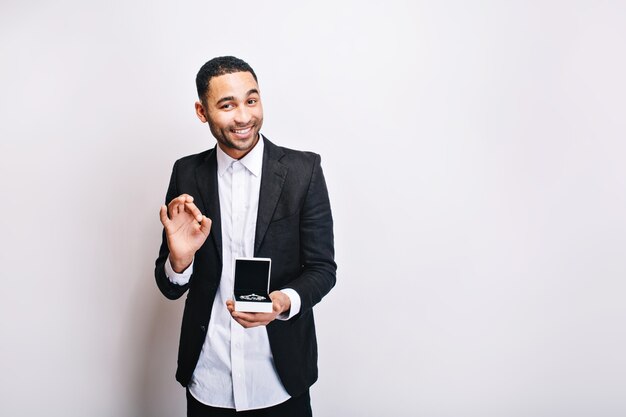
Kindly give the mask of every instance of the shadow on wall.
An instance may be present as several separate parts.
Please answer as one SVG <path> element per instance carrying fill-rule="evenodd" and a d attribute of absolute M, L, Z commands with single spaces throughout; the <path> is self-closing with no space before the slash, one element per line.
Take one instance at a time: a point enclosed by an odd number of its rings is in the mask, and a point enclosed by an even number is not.
<path fill-rule="evenodd" d="M 185 415 L 186 409 L 185 390 L 175 379 L 179 335 L 185 296 L 175 301 L 168 300 L 159 291 L 154 281 L 152 269 L 150 272 L 151 277 L 148 281 L 152 284 L 152 290 L 147 290 L 143 293 L 148 295 L 145 303 L 135 305 L 143 310 L 137 314 L 146 314 L 144 340 L 139 340 L 136 347 L 137 351 L 134 356 L 137 360 L 135 373 L 136 377 L 133 402 L 136 406 L 136 416 L 143 417 L 167 417 Z"/>

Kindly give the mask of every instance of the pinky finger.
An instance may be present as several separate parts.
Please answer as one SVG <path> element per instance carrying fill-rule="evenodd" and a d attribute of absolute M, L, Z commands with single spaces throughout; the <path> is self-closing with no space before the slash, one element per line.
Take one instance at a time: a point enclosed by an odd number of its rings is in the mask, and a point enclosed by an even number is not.
<path fill-rule="evenodd" d="M 204 235 L 208 236 L 209 235 L 212 223 L 212 220 L 205 216 L 202 216 L 202 221 L 198 224 L 200 225 L 200 229 Z"/>

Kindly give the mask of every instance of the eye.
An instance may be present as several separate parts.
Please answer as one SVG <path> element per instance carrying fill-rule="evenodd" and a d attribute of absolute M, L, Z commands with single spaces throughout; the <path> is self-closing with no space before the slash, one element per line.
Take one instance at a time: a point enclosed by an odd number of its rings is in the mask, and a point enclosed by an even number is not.
<path fill-rule="evenodd" d="M 229 103 L 223 105 L 222 104 L 221 109 L 229 110 L 227 109 L 232 109 L 234 107 L 233 104 Z"/>
<path fill-rule="evenodd" d="M 248 99 L 247 103 L 249 104 L 247 105 L 252 105 L 256 104 L 258 100 L 253 98 L 249 99 Z"/>

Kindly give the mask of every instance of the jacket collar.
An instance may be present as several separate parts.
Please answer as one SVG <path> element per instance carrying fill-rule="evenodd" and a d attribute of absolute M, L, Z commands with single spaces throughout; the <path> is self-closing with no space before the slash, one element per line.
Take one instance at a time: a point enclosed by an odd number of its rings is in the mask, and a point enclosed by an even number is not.
<path fill-rule="evenodd" d="M 264 148 L 262 175 L 259 200 L 259 208 L 257 216 L 254 250 L 256 256 L 262 243 L 282 192 L 288 170 L 287 166 L 280 161 L 284 156 L 283 150 L 264 137 L 265 150 Z"/>
<path fill-rule="evenodd" d="M 256 255 L 262 243 L 274 213 L 282 191 L 288 171 L 288 167 L 280 161 L 284 156 L 284 151 L 262 135 L 263 144 L 262 174 L 255 237 L 254 251 Z M 196 180 L 201 199 L 205 210 L 204 214 L 212 220 L 211 236 L 219 254 L 220 259 L 222 259 L 222 238 L 218 183 L 218 176 L 217 145 L 208 152 L 203 163 L 196 170 Z"/>

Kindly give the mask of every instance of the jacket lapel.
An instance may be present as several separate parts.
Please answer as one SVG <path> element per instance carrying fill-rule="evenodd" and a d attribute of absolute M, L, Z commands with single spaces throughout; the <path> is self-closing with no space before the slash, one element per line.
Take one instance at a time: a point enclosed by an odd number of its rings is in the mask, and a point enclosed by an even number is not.
<path fill-rule="evenodd" d="M 279 161 L 284 155 L 283 151 L 265 138 L 264 149 L 262 175 L 261 181 L 258 212 L 257 217 L 255 236 L 254 253 L 257 254 L 275 210 L 289 169 Z"/>
<path fill-rule="evenodd" d="M 217 174 L 217 162 L 215 148 L 208 153 L 203 164 L 196 169 L 196 177 L 197 185 L 203 206 L 205 210 L 203 214 L 212 220 L 211 230 L 210 234 L 216 246 L 221 261 L 222 257 L 222 244 L 221 225 L 220 208 L 218 187 Z"/>

